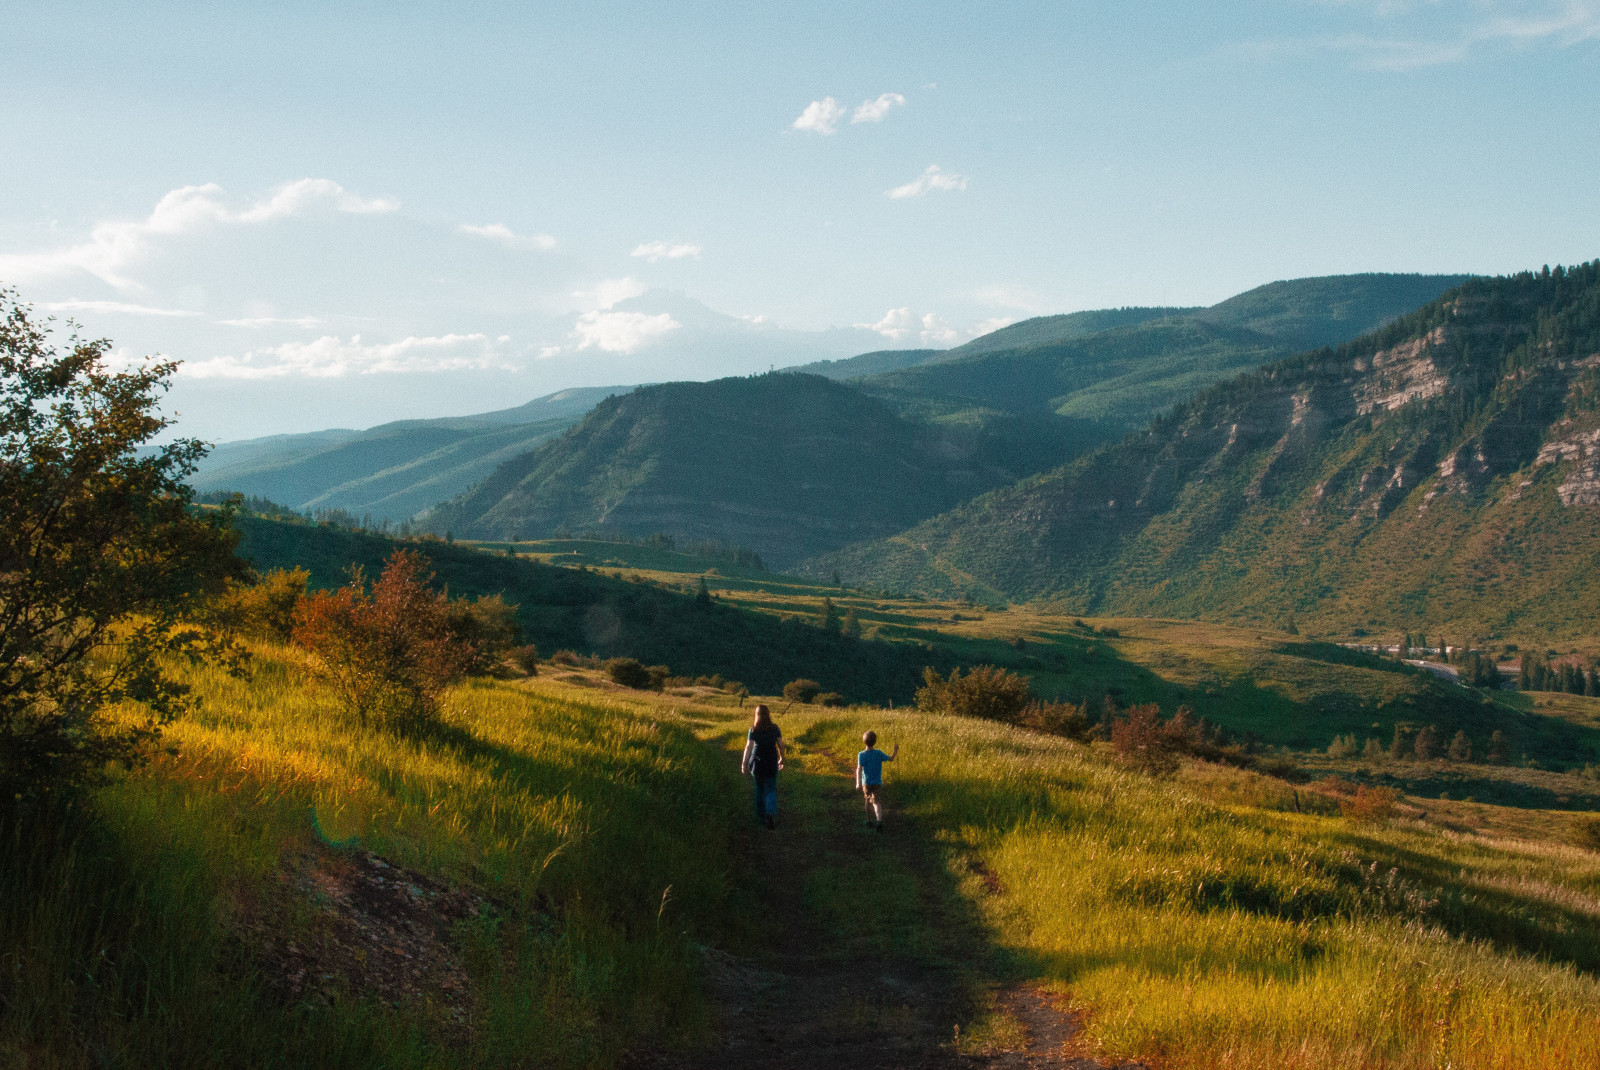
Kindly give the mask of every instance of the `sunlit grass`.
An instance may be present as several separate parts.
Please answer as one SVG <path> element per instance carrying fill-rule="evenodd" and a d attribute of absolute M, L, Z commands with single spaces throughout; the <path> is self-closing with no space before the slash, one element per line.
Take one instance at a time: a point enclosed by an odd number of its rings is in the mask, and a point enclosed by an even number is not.
<path fill-rule="evenodd" d="M 1270 781 L 1259 796 L 1269 807 L 1212 802 L 1206 776 L 1157 783 L 1122 771 L 1088 748 L 995 725 L 917 715 L 858 711 L 845 715 L 790 715 L 792 737 L 810 725 L 815 747 L 848 748 L 865 727 L 906 748 L 890 773 L 893 795 L 908 816 L 938 830 L 957 869 L 976 860 L 992 880 L 962 884 L 979 901 L 1006 969 L 1057 987 L 1086 1012 L 1088 1044 L 1110 1056 L 1152 1058 L 1172 1067 L 1585 1067 L 1600 1065 L 1600 924 L 1595 911 L 1600 857 L 1559 843 L 1454 835 L 1414 820 L 1386 828 L 1356 827 L 1342 818 L 1281 811 Z"/>
<path fill-rule="evenodd" d="M 260 648 L 249 681 L 206 669 L 188 674 L 204 702 L 198 715 L 172 724 L 153 763 L 96 793 L 93 823 L 66 844 L 39 851 L 36 873 L 7 872 L 2 890 L 37 901 L 35 917 L 3 909 L 11 966 L 38 975 L 32 991 L 0 981 L 0 1051 L 29 1065 L 74 1065 L 85 1051 L 76 1018 L 115 1024 L 88 1033 L 123 1065 L 571 1065 L 603 1065 L 634 1043 L 686 1043 L 706 1026 L 690 939 L 728 932 L 737 871 L 729 854 L 738 796 L 733 773 L 682 727 L 586 694 L 577 703 L 490 681 L 474 681 L 452 692 L 442 724 L 413 736 L 361 730 L 314 685 L 291 650 Z M 480 990 L 467 1042 L 450 1045 L 418 1028 L 412 1013 L 356 1002 L 327 1007 L 282 1008 L 264 990 L 272 965 L 255 961 L 232 937 L 241 904 L 283 892 L 270 878 L 296 854 L 356 846 L 450 883 L 472 883 L 502 905 L 474 931 L 458 933 Z M 83 986 L 69 979 L 87 957 L 105 960 L 126 983 Z M 97 862 L 72 870 L 71 856 L 92 842 Z M 216 1007 L 209 1028 L 192 1026 L 202 1007 Z M 117 946 L 97 954 L 106 933 Z"/>

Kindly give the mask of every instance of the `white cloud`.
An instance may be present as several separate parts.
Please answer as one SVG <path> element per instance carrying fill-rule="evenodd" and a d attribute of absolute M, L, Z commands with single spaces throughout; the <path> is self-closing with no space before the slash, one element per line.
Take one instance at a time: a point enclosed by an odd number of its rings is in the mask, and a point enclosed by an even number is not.
<path fill-rule="evenodd" d="M 71 300 L 41 303 L 40 307 L 50 312 L 75 312 L 79 311 L 106 314 L 118 314 L 161 317 L 188 317 L 199 316 L 198 312 L 153 307 L 106 300 Z"/>
<path fill-rule="evenodd" d="M 575 326 L 575 333 L 579 339 L 578 350 L 594 348 L 613 353 L 632 353 L 648 342 L 680 328 L 680 324 L 668 313 L 650 314 L 640 312 L 600 310 L 582 313 Z"/>
<path fill-rule="evenodd" d="M 901 93 L 889 92 L 881 95 L 874 100 L 865 101 L 856 107 L 851 118 L 851 124 L 867 122 L 881 122 L 893 107 L 906 105 L 906 99 Z"/>
<path fill-rule="evenodd" d="M 966 176 L 944 172 L 935 164 L 928 167 L 923 174 L 913 181 L 886 191 L 886 196 L 895 199 L 900 199 L 920 196 L 932 190 L 951 191 L 966 190 L 969 181 Z"/>
<path fill-rule="evenodd" d="M 285 325 L 307 328 L 315 327 L 321 324 L 322 320 L 316 317 L 284 318 L 267 316 L 217 320 L 220 325 L 248 328 L 260 328 Z"/>
<path fill-rule="evenodd" d="M 1382 0 L 1374 4 L 1336 6 L 1370 6 L 1372 16 L 1382 20 L 1387 32 L 1380 36 L 1357 32 L 1312 38 L 1293 38 L 1248 42 L 1240 48 L 1243 53 L 1266 58 L 1301 55 L 1315 50 L 1350 54 L 1356 66 L 1366 69 L 1403 72 L 1465 61 L 1484 46 L 1498 43 L 1523 48 L 1545 45 L 1562 49 L 1600 38 L 1600 7 L 1589 0 L 1515 0 L 1484 0 L 1472 6 L 1476 22 L 1460 18 L 1449 9 L 1433 4 L 1414 5 Z M 1431 23 L 1405 34 L 1405 19 L 1417 11 Z"/>
<path fill-rule="evenodd" d="M 895 342 L 914 339 L 925 347 L 953 346 L 1000 328 L 1015 321 L 1007 317 L 989 319 L 965 328 L 957 328 L 946 323 L 935 313 L 926 313 L 920 316 L 914 315 L 909 307 L 887 310 L 882 319 L 875 323 L 858 323 L 855 327 L 873 331 Z"/>
<path fill-rule="evenodd" d="M 462 224 L 457 228 L 460 233 L 484 238 L 514 249 L 547 250 L 554 249 L 557 243 L 554 237 L 546 234 L 518 235 L 501 222 L 481 226 L 468 224 Z"/>
<path fill-rule="evenodd" d="M 341 378 L 351 375 L 481 370 L 493 367 L 512 367 L 499 351 L 499 344 L 482 333 L 424 337 L 412 336 L 390 343 L 364 343 L 358 334 L 347 340 L 330 334 L 309 342 L 291 342 L 247 352 L 241 356 L 229 355 L 183 363 L 178 374 L 197 379 L 271 379 L 296 375 L 311 378 Z"/>
<path fill-rule="evenodd" d="M 793 129 L 825 135 L 835 134 L 839 122 L 846 113 L 846 109 L 834 98 L 830 96 L 810 103 L 792 125 Z"/>
<path fill-rule="evenodd" d="M 698 258 L 703 250 L 699 244 L 685 243 L 669 243 L 662 240 L 640 244 L 632 251 L 631 256 L 645 259 L 652 263 L 665 259 L 673 259 Z"/>
<path fill-rule="evenodd" d="M 640 295 L 646 292 L 646 287 L 631 277 L 614 278 L 599 281 L 593 290 L 574 292 L 573 296 L 579 299 L 581 307 L 591 311 L 609 309 L 617 303 Z"/>
<path fill-rule="evenodd" d="M 137 286 L 123 271 L 149 250 L 154 240 L 217 225 L 252 225 L 296 214 L 322 203 L 340 212 L 358 214 L 390 213 L 400 207 L 395 200 L 362 198 L 330 180 L 306 178 L 279 186 L 268 198 L 234 209 L 224 200 L 222 187 L 212 184 L 180 187 L 164 195 L 144 221 L 100 223 L 93 228 L 87 241 L 62 249 L 30 254 L 0 254 L 0 277 L 17 282 L 84 272 L 122 290 Z"/>

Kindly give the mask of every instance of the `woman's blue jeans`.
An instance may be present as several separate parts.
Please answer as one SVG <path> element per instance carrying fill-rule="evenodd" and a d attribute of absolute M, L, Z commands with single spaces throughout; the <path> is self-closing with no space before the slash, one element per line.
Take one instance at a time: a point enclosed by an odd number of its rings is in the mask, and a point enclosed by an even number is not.
<path fill-rule="evenodd" d="M 763 822 L 769 818 L 775 819 L 777 815 L 777 797 L 776 784 L 777 778 L 775 774 L 770 776 L 754 775 L 752 778 L 754 782 L 754 801 L 756 820 Z"/>

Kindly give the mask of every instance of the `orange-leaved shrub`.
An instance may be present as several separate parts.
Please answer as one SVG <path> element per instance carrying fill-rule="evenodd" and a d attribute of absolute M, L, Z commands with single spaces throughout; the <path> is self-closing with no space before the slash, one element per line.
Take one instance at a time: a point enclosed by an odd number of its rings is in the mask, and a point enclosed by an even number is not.
<path fill-rule="evenodd" d="M 401 549 L 392 554 L 369 594 L 361 570 L 352 570 L 350 584 L 333 592 L 315 591 L 300 602 L 293 632 L 294 642 L 311 653 L 319 674 L 334 691 L 343 707 L 364 725 L 374 721 L 396 728 L 414 727 L 437 716 L 443 691 L 471 668 L 478 654 L 473 645 L 460 641 L 453 631 L 447 597 L 431 588 L 425 558 L 414 551 Z"/>

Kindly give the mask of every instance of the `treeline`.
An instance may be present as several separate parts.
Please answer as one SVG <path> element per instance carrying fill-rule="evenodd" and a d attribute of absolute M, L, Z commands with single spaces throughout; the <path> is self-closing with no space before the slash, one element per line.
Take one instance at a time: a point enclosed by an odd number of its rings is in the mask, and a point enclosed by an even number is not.
<path fill-rule="evenodd" d="M 794 678 L 814 679 L 851 701 L 908 703 L 926 664 L 948 669 L 957 661 L 945 647 L 927 644 L 893 643 L 853 635 L 842 619 L 836 630 L 800 620 L 786 620 L 724 604 L 709 589 L 692 595 L 587 569 L 568 569 L 433 540 L 404 543 L 374 533 L 240 516 L 235 523 L 241 537 L 238 551 L 260 570 L 305 568 L 311 589 L 335 590 L 345 585 L 352 565 L 378 576 L 388 555 L 401 546 L 420 552 L 440 584 L 453 596 L 499 596 L 513 605 L 524 641 L 544 650 L 570 650 L 600 659 L 632 658 L 644 665 L 668 665 L 673 675 L 695 677 L 719 674 L 743 681 L 755 692 L 774 693 Z"/>
<path fill-rule="evenodd" d="M 1565 662 L 1553 665 L 1543 656 L 1530 652 L 1522 656 L 1518 679 L 1518 687 L 1524 691 L 1562 692 L 1600 698 L 1600 665 L 1592 664 L 1587 668 Z"/>

